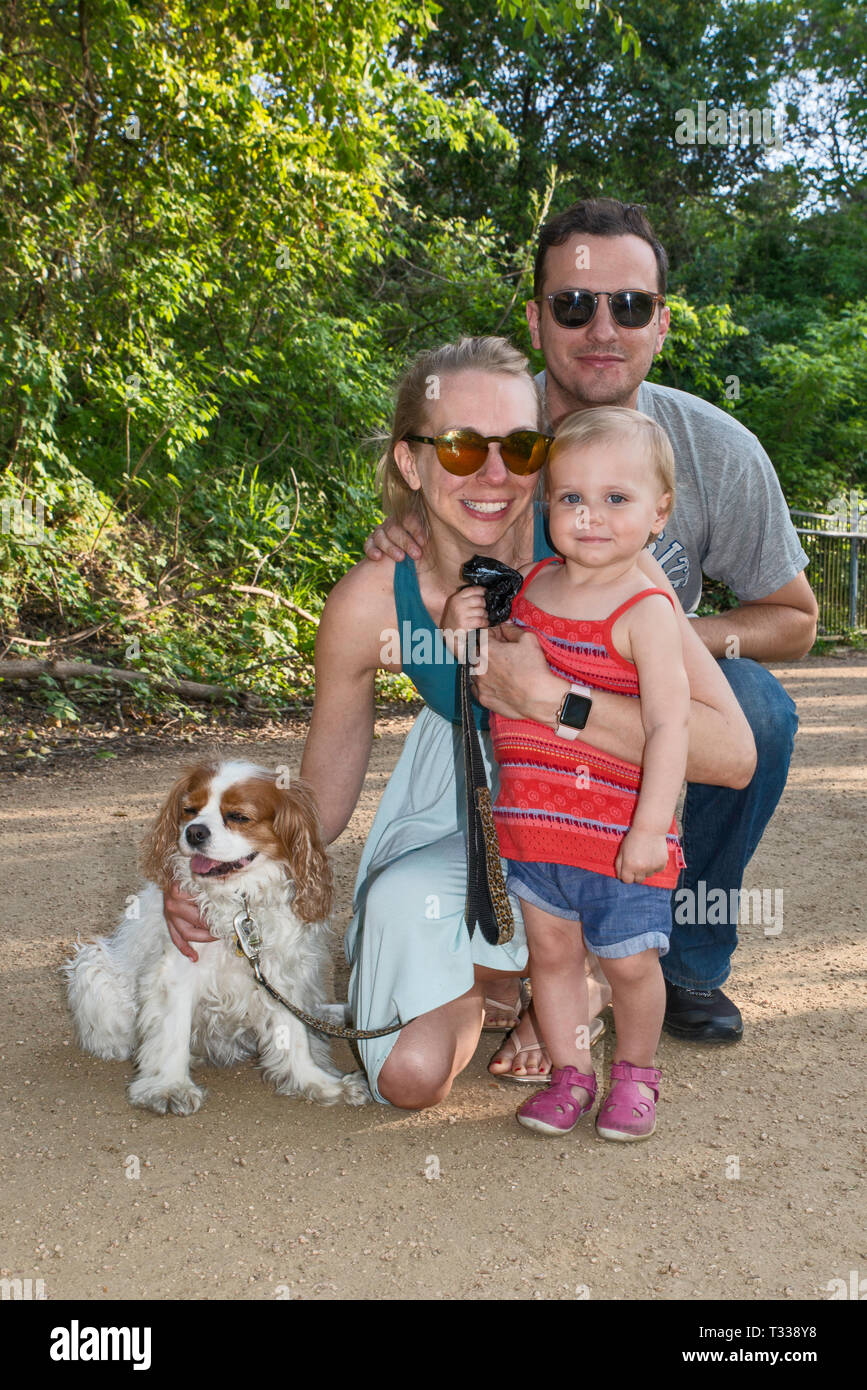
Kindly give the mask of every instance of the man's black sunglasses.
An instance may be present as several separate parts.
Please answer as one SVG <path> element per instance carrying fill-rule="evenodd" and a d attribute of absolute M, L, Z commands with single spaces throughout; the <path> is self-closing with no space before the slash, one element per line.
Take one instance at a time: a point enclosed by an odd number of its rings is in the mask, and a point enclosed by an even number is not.
<path fill-rule="evenodd" d="M 544 297 L 549 304 L 555 321 L 558 325 L 568 328 L 585 327 L 593 318 L 597 310 L 599 299 L 604 295 L 608 297 L 610 313 L 615 322 L 621 327 L 639 329 L 647 326 L 653 315 L 657 304 L 665 305 L 665 295 L 638 290 L 624 290 L 613 292 L 574 289 L 555 292 Z"/>

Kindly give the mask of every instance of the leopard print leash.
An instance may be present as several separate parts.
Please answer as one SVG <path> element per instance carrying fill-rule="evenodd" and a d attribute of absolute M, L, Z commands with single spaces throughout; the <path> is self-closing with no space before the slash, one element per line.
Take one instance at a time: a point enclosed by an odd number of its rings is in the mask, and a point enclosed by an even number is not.
<path fill-rule="evenodd" d="M 464 754 L 467 818 L 466 840 L 467 858 L 467 887 L 465 907 L 465 920 L 471 937 L 477 924 L 485 938 L 491 945 L 500 945 L 512 940 L 514 933 L 514 919 L 502 872 L 499 845 L 492 812 L 492 803 L 472 708 L 470 692 L 471 666 L 465 662 L 458 671 Z"/>

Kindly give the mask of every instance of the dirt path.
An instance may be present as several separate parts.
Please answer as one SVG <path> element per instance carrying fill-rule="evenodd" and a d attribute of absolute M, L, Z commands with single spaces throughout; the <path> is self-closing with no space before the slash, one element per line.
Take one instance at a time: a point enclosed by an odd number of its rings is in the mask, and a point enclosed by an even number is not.
<path fill-rule="evenodd" d="M 4 947 L 0 958 L 3 1216 L 0 1275 L 43 1280 L 47 1298 L 576 1298 L 829 1298 L 829 1280 L 867 1273 L 859 1179 L 863 1166 L 863 979 L 857 947 L 867 894 L 864 851 L 867 744 L 867 658 L 856 652 L 774 669 L 801 709 L 801 729 L 785 798 L 749 870 L 745 886 L 784 891 L 783 931 L 766 935 L 762 923 L 743 927 L 731 990 L 745 1014 L 745 1042 L 732 1050 L 697 1049 L 662 1038 L 664 1085 L 658 1134 L 645 1146 L 602 1143 L 587 1122 L 562 1142 L 528 1135 L 512 1118 L 524 1090 L 491 1080 L 484 1067 L 496 1039 L 486 1038 L 443 1106 L 417 1115 L 379 1106 L 322 1109 L 276 1096 L 252 1066 L 207 1073 L 208 1101 L 196 1117 L 163 1119 L 130 1109 L 123 1094 L 130 1066 L 88 1059 L 76 1048 L 57 970 L 76 936 L 110 930 L 135 886 L 134 845 L 191 745 L 179 743 L 113 760 L 53 763 L 2 782 Z M 361 804 L 334 851 L 339 889 L 338 925 L 345 927 L 359 850 L 409 720 L 382 722 Z M 254 743 L 261 758 L 298 764 L 303 734 L 298 727 L 287 737 Z M 338 946 L 337 988 L 346 979 Z"/>

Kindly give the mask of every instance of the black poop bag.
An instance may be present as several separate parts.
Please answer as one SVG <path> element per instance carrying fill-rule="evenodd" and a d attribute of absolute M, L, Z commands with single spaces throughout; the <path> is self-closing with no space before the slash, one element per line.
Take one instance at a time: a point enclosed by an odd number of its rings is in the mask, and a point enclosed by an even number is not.
<path fill-rule="evenodd" d="M 462 723 L 467 804 L 467 886 L 465 918 L 471 938 L 477 924 L 488 943 L 502 944 L 511 940 L 514 933 L 513 915 L 503 879 L 498 842 L 492 812 L 491 796 L 472 710 L 469 663 L 465 661 L 458 671 L 458 682 Z M 509 618 L 513 601 L 524 580 L 519 572 L 493 558 L 475 555 L 462 566 L 461 574 L 467 586 L 482 585 L 485 589 L 485 603 L 490 626 L 497 626 Z"/>
<path fill-rule="evenodd" d="M 518 571 L 492 558 L 479 555 L 475 555 L 462 566 L 461 574 L 467 586 L 483 586 L 485 590 L 485 602 L 489 623 L 494 627 L 508 620 L 513 600 L 522 586 L 523 578 Z"/>

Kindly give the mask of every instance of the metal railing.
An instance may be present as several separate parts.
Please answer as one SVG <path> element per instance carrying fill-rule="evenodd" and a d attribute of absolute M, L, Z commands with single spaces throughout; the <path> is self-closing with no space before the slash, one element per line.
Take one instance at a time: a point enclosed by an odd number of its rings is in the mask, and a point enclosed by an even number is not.
<path fill-rule="evenodd" d="M 847 632 L 867 632 L 867 502 L 852 491 L 847 498 L 834 498 L 828 513 L 818 513 L 790 508 L 790 515 L 810 560 L 807 575 L 819 606 L 818 633 L 823 636 L 840 636 Z"/>

